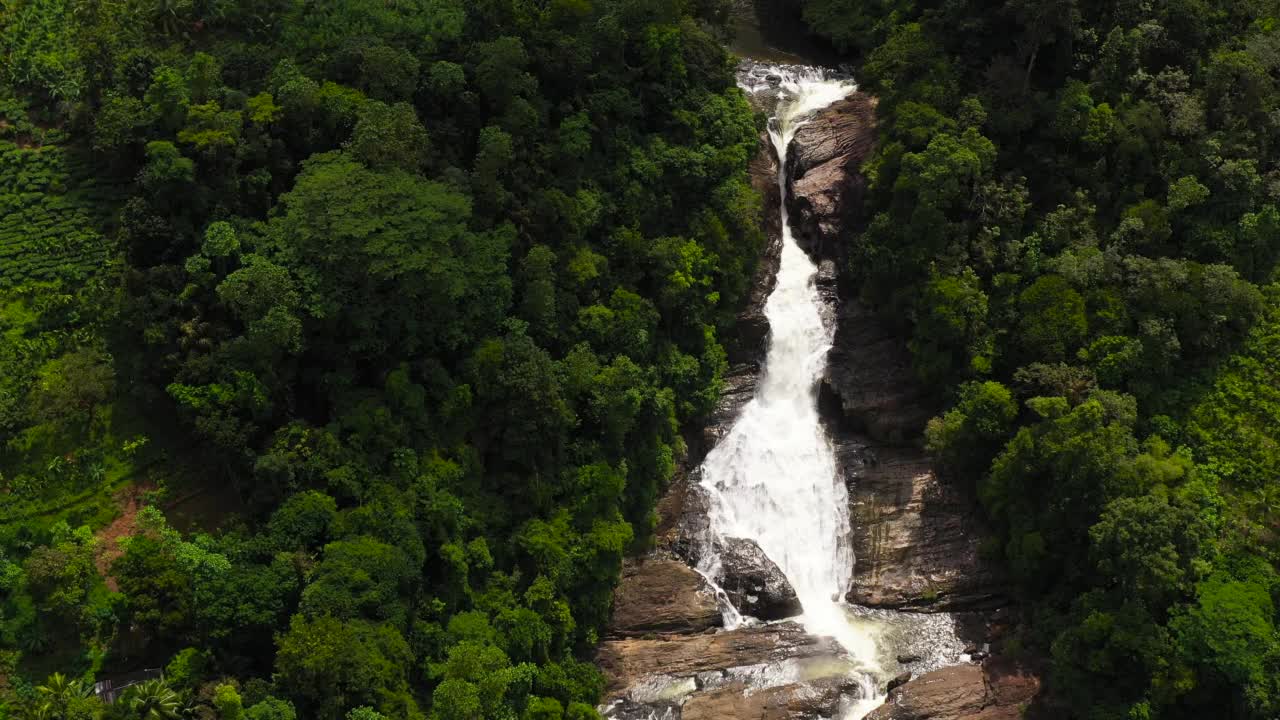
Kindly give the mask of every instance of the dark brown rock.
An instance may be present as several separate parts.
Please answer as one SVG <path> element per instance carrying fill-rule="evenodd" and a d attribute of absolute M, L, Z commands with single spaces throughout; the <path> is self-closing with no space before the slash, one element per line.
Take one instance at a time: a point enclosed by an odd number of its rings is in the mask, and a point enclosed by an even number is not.
<path fill-rule="evenodd" d="M 653 558 L 626 561 L 619 584 L 615 589 L 612 618 L 608 631 L 611 636 L 625 637 L 658 633 L 696 633 L 722 624 L 722 617 L 713 590 L 701 575 L 677 560 Z"/>
<path fill-rule="evenodd" d="M 912 368 L 911 355 L 904 340 L 878 319 L 855 298 L 844 298 L 839 308 L 832 348 L 829 353 L 822 392 L 841 413 L 840 423 L 848 428 L 868 434 L 875 440 L 892 444 L 912 444 L 919 438 L 926 423 L 939 409 L 937 402 L 921 386 Z"/>
<path fill-rule="evenodd" d="M 760 149 L 749 165 L 749 174 L 752 185 L 762 196 L 764 209 L 762 220 L 766 243 L 754 273 L 746 302 L 737 317 L 733 335 L 727 344 L 730 361 L 734 363 L 757 363 L 763 359 L 770 326 L 764 311 L 766 302 L 776 283 L 776 275 L 781 259 L 782 238 L 781 231 L 781 193 L 778 183 L 777 159 L 767 134 L 762 134 Z"/>
<path fill-rule="evenodd" d="M 997 567 L 982 558 L 978 548 L 989 534 L 973 501 L 953 486 L 939 481 L 929 457 L 917 449 L 873 445 L 857 436 L 844 436 L 836 442 L 837 463 L 848 487 L 855 563 L 851 588 L 846 597 L 850 602 L 867 606 L 943 610 L 977 609 L 1005 604 L 1003 581 Z"/>
<path fill-rule="evenodd" d="M 821 111 L 813 118 L 797 129 L 788 153 L 789 169 L 792 178 L 800 178 L 833 160 L 844 160 L 854 163 L 852 170 L 858 170 L 857 164 L 869 156 L 874 148 L 876 120 L 875 114 L 876 98 L 859 91 Z"/>
<path fill-rule="evenodd" d="M 868 95 L 857 92 L 825 109 L 798 129 L 788 152 L 789 211 L 794 238 L 810 254 L 825 258 L 838 257 L 840 236 L 858 215 L 866 185 L 860 170 L 862 163 L 871 153 L 875 139 L 875 99 Z"/>
<path fill-rule="evenodd" d="M 730 431 L 742 408 L 754 397 L 760 369 L 757 364 L 740 364 L 732 367 L 725 378 L 722 394 L 716 406 L 706 419 L 702 433 L 699 460 Z"/>
<path fill-rule="evenodd" d="M 903 672 L 889 681 L 886 688 L 886 692 L 890 693 L 897 688 L 905 684 L 911 680 L 911 672 Z"/>
<path fill-rule="evenodd" d="M 801 604 L 794 589 L 784 574 L 754 540 L 730 537 L 716 542 L 711 546 L 720 561 L 716 580 L 735 607 L 743 614 L 763 620 L 776 620 L 794 616 L 802 612 Z"/>
<path fill-rule="evenodd" d="M 983 666 L 967 664 L 945 668 L 927 673 L 892 690 L 885 704 L 868 715 L 866 720 L 1020 720 L 1027 708 L 1035 699 L 1040 687 L 1039 677 L 1026 669 L 1008 661 L 992 661 Z"/>
<path fill-rule="evenodd" d="M 690 564 L 697 564 L 691 559 L 696 557 L 699 540 L 707 533 L 709 525 L 708 514 L 708 499 L 705 492 L 698 484 L 699 472 L 695 469 L 691 475 L 681 467 L 677 467 L 677 472 L 667 490 L 657 503 L 658 524 L 656 530 L 656 543 L 658 552 L 670 554 L 681 558 Z"/>
<path fill-rule="evenodd" d="M 1016 708 L 1020 710 L 1034 702 L 1040 690 L 1041 684 L 1039 675 L 1031 669 L 1009 659 L 996 657 L 983 664 L 986 685 L 991 703 L 989 707 L 995 709 Z M 982 716 L 982 720 L 995 720 L 1003 717 L 1018 718 L 1022 715 L 1007 712 L 1006 716 L 989 713 Z"/>

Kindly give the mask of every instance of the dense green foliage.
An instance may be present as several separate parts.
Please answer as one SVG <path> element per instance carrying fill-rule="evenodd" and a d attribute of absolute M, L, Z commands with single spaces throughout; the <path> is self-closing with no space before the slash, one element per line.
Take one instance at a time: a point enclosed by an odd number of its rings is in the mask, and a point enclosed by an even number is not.
<path fill-rule="evenodd" d="M 1276 610 L 1280 601 L 1277 451 L 1280 435 L 1276 268 L 1280 243 L 1280 7 L 1272 0 L 1149 3 L 1025 0 L 992 3 L 915 0 L 801 0 L 810 27 L 862 61 L 861 82 L 879 98 L 879 146 L 865 169 L 871 184 L 861 228 L 851 246 L 848 269 L 866 301 L 909 336 L 918 376 L 951 400 L 951 408 L 929 425 L 927 438 L 959 482 L 971 482 L 1001 534 L 998 550 L 1013 574 L 1026 619 L 1018 642 L 1029 652 L 1050 655 L 1052 715 L 1088 718 L 1274 718 L 1280 711 L 1280 646 Z"/>
<path fill-rule="evenodd" d="M 715 403 L 726 362 L 722 338 L 743 296 L 760 247 L 759 202 L 745 176 L 758 131 L 713 33 L 719 4 L 628 0 L 338 2 L 0 1 L 0 109 L 6 119 L 0 159 L 0 482 L 17 504 L 0 536 L 0 715 L 38 718 L 343 718 L 591 718 L 602 686 L 596 669 L 580 659 L 598 638 L 624 554 L 649 542 L 655 500 L 685 449 L 679 430 Z M 181 526 L 156 508 L 181 505 L 177 488 L 232 487 L 238 513 L 214 532 L 208 517 Z M 143 683 L 106 708 L 84 690 L 98 672 L 164 664 L 166 681 Z M 114 531 L 96 534 L 108 518 L 77 503 L 144 479 Z"/>
<path fill-rule="evenodd" d="M 680 428 L 712 408 L 726 364 L 723 338 L 759 251 L 758 204 L 744 177 L 757 132 L 713 31 L 725 8 L 714 0 L 410 0 L 403 2 L 0 0 L 0 536 L 0 715 L 26 718 L 336 720 L 594 717 L 601 679 L 584 657 L 601 630 L 623 554 L 649 542 L 655 499 L 684 451 Z M 919 378 L 949 403 L 926 434 L 955 481 L 971 484 L 1000 535 L 992 550 L 1009 567 L 1025 620 L 1007 649 L 1050 658 L 1050 711 L 1089 720 L 1222 717 L 1267 719 L 1280 714 L 1280 284 L 1280 9 L 1273 0 L 1096 3 L 1082 0 L 798 0 L 811 26 L 863 63 L 859 79 L 878 97 L 879 133 L 861 225 L 848 241 L 847 274 L 869 304 L 907 335 Z M 88 682 L 107 671 L 163 665 L 166 679 L 138 684 L 108 707 L 89 695 Z M 186 510 L 210 497 L 223 487 L 231 508 Z"/>

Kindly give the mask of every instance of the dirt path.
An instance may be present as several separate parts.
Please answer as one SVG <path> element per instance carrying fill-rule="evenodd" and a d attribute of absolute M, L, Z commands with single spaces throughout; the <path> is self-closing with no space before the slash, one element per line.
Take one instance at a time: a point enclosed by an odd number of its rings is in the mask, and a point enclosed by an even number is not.
<path fill-rule="evenodd" d="M 137 528 L 137 514 L 144 507 L 142 495 L 154 487 L 149 481 L 129 485 L 115 494 L 121 510 L 120 515 L 107 526 L 94 535 L 99 541 L 95 563 L 98 571 L 104 578 L 104 582 L 111 591 L 118 591 L 118 582 L 109 573 L 110 567 L 115 560 L 123 555 L 124 551 L 119 542 L 120 538 L 127 537 L 135 533 Z"/>

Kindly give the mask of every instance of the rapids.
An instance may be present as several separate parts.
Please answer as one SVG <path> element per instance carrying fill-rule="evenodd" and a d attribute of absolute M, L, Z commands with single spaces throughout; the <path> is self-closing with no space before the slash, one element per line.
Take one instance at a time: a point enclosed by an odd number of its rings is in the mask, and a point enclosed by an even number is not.
<path fill-rule="evenodd" d="M 764 361 L 752 399 L 740 410 L 727 434 L 710 450 L 695 475 L 707 499 L 707 523 L 697 536 L 697 569 L 716 589 L 726 631 L 761 622 L 740 612 L 717 585 L 726 569 L 716 553 L 724 538 L 752 539 L 787 577 L 803 608 L 799 621 L 809 635 L 829 637 L 836 642 L 826 654 L 762 664 L 746 663 L 688 677 L 656 672 L 630 688 L 625 697 L 601 709 L 605 716 L 619 720 L 662 720 L 680 717 L 680 708 L 689 698 L 738 683 L 746 694 L 839 676 L 850 680 L 837 708 L 839 720 L 858 720 L 884 702 L 884 683 L 905 669 L 898 657 L 914 657 L 910 668 L 915 674 L 966 660 L 953 617 L 945 613 L 913 613 L 853 606 L 844 601 L 854 573 L 849 496 L 818 406 L 818 391 L 835 331 L 833 299 L 821 295 L 815 281 L 817 266 L 793 239 L 787 208 L 790 172 L 787 153 L 799 129 L 817 113 L 853 93 L 858 88 L 850 76 L 816 67 L 769 64 L 747 60 L 739 67 L 738 82 L 755 107 L 769 114 L 768 133 L 779 166 L 776 179 L 780 196 L 781 250 L 775 284 L 763 307 L 770 329 Z"/>
<path fill-rule="evenodd" d="M 767 66 L 743 73 L 739 82 L 750 93 L 770 92 L 775 95 L 773 116 L 769 119 L 769 135 L 778 158 L 782 246 L 775 288 L 768 298 L 765 311 L 771 328 L 763 374 L 754 399 L 745 407 L 728 435 L 710 451 L 702 466 L 702 483 L 711 496 L 710 525 L 715 535 L 753 539 L 789 578 L 805 611 L 801 620 L 810 632 L 835 638 L 849 655 L 860 678 L 862 697 L 850 715 L 859 717 L 879 702 L 875 676 L 880 671 L 874 638 L 849 621 L 842 598 L 848 588 L 854 560 L 849 542 L 848 498 L 843 484 L 837 480 L 833 451 L 817 409 L 817 385 L 823 373 L 834 330 L 832 324 L 823 320 L 822 303 L 813 279 L 818 268 L 793 239 L 787 211 L 787 151 L 799 127 L 815 113 L 857 90 L 854 81 L 819 69 L 800 66 Z M 709 552 L 705 565 L 715 565 L 714 554 Z"/>

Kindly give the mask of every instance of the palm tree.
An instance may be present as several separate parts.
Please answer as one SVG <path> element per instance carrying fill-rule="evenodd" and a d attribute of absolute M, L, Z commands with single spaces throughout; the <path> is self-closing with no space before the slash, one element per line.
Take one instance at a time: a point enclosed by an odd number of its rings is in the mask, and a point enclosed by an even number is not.
<path fill-rule="evenodd" d="M 46 699 L 43 706 L 55 711 L 57 717 L 65 717 L 69 707 L 73 701 L 89 697 L 92 691 L 91 687 L 79 679 L 70 679 L 62 673 L 56 672 L 47 679 L 45 684 L 37 687 L 37 692 Z"/>
<path fill-rule="evenodd" d="M 130 688 L 127 692 L 125 699 L 135 716 L 141 720 L 176 720 L 180 717 L 181 701 L 179 695 L 167 686 L 163 680 L 157 679 L 143 682 Z"/>
<path fill-rule="evenodd" d="M 47 679 L 45 684 L 37 687 L 37 691 L 54 699 L 63 699 L 67 700 L 88 697 L 92 690 L 88 685 L 78 678 L 70 679 L 62 673 L 56 672 Z"/>

